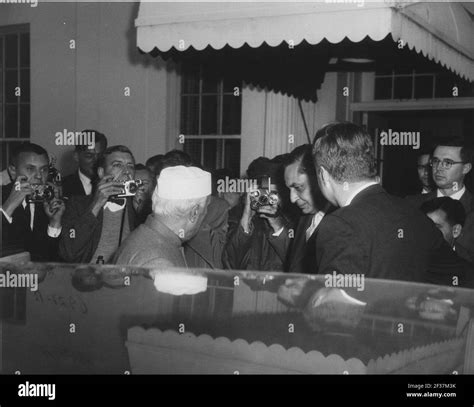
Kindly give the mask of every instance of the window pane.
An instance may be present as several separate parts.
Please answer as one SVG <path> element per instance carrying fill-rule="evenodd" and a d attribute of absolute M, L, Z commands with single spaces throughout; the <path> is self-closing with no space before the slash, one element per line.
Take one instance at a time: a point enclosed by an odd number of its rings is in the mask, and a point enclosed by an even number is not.
<path fill-rule="evenodd" d="M 376 78 L 375 83 L 375 99 L 391 99 L 392 83 L 392 78 Z"/>
<path fill-rule="evenodd" d="M 223 98 L 223 113 L 222 134 L 232 134 L 236 135 L 241 133 L 241 96 L 225 95 Z"/>
<path fill-rule="evenodd" d="M 199 96 L 182 96 L 181 111 L 181 133 L 185 135 L 198 135 L 199 127 Z"/>
<path fill-rule="evenodd" d="M 22 34 L 20 40 L 20 63 L 21 67 L 29 67 L 30 65 L 30 41 L 29 34 Z"/>
<path fill-rule="evenodd" d="M 201 140 L 187 139 L 189 140 L 185 140 L 184 147 L 184 151 L 188 154 L 189 154 L 195 164 L 201 165 Z"/>
<path fill-rule="evenodd" d="M 10 70 L 5 72 L 5 97 L 6 103 L 15 103 L 19 100 L 17 96 L 15 96 L 15 89 L 18 85 L 19 87 L 18 80 L 18 75 L 17 71 L 13 70 L 14 71 Z"/>
<path fill-rule="evenodd" d="M 18 137 L 18 109 L 16 105 L 5 106 L 5 133 L 6 131 L 5 137 L 10 138 L 14 138 Z"/>
<path fill-rule="evenodd" d="M 452 97 L 453 95 L 453 88 L 455 85 L 455 81 L 453 81 L 451 75 L 446 74 L 442 73 L 444 74 L 438 74 L 436 77 L 436 97 Z"/>
<path fill-rule="evenodd" d="M 6 68 L 16 68 L 18 65 L 18 35 L 15 34 L 6 36 L 5 55 Z"/>
<path fill-rule="evenodd" d="M 208 169 L 217 169 L 217 158 L 220 152 L 220 149 L 218 149 L 218 144 L 221 144 L 219 140 L 212 140 L 206 139 L 208 140 L 204 140 L 204 159 L 203 166 Z"/>
<path fill-rule="evenodd" d="M 394 99 L 411 99 L 412 97 L 412 77 L 395 77 L 394 86 Z"/>
<path fill-rule="evenodd" d="M 201 135 L 213 135 L 218 134 L 218 117 L 217 113 L 218 107 L 218 96 L 202 96 Z"/>
<path fill-rule="evenodd" d="M 231 139 L 229 140 L 224 140 L 224 167 L 231 170 L 234 176 L 240 176 L 240 164 L 241 148 L 241 144 L 240 140 L 236 139 Z"/>
<path fill-rule="evenodd" d="M 190 93 L 199 94 L 199 66 L 193 65 L 195 66 L 188 66 L 183 69 L 182 92 L 185 94 Z"/>
<path fill-rule="evenodd" d="M 218 91 L 219 80 L 219 76 L 217 72 L 211 67 L 203 67 L 203 75 L 202 92 L 205 93 L 211 93 L 216 94 Z"/>
<path fill-rule="evenodd" d="M 23 103 L 29 103 L 30 101 L 30 70 L 28 69 L 21 69 L 20 74 L 20 78 L 21 94 L 20 101 Z"/>
<path fill-rule="evenodd" d="M 30 136 L 30 105 L 28 104 L 26 105 L 21 105 L 20 108 L 20 137 L 23 138 L 29 138 Z"/>
<path fill-rule="evenodd" d="M 415 78 L 415 97 L 416 99 L 421 98 L 432 98 L 433 96 L 433 77 L 431 76 L 420 76 Z"/>

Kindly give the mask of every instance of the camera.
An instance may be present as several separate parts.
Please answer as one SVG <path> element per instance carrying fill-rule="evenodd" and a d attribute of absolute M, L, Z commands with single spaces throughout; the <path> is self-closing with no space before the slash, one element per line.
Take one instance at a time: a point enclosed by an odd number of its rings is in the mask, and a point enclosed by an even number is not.
<path fill-rule="evenodd" d="M 115 197 L 120 198 L 132 196 L 135 196 L 139 188 L 143 183 L 142 180 L 138 179 L 139 180 L 128 180 L 123 182 L 122 184 L 123 192 L 120 194 L 115 196 Z"/>
<path fill-rule="evenodd" d="M 269 205 L 273 206 L 279 204 L 279 198 L 278 193 L 274 190 L 272 190 L 272 186 L 270 177 L 264 176 L 259 179 L 258 184 L 259 188 L 250 192 L 250 206 L 252 210 L 258 210 L 260 207 Z"/>
<path fill-rule="evenodd" d="M 257 190 L 250 192 L 250 206 L 252 210 L 258 210 L 260 207 L 270 205 L 277 205 L 279 201 L 278 195 L 276 192 L 263 189 L 257 189 Z"/>
<path fill-rule="evenodd" d="M 31 187 L 33 189 L 33 193 L 27 196 L 26 199 L 27 203 L 36 203 L 40 202 L 49 201 L 53 199 L 55 195 L 54 187 L 50 185 L 40 184 L 32 184 Z"/>

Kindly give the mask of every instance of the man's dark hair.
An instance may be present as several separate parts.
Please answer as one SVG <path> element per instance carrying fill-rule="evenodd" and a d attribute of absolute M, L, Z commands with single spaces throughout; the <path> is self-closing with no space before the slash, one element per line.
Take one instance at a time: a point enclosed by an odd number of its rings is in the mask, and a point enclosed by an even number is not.
<path fill-rule="evenodd" d="M 374 147 L 370 136 L 362 127 L 350 122 L 337 122 L 326 125 L 316 133 L 313 143 L 313 156 L 317 167 L 321 166 L 325 168 L 334 179 L 338 182 L 356 182 L 368 179 L 373 179 L 376 175 L 376 162 L 374 154 Z"/>
<path fill-rule="evenodd" d="M 115 145 L 117 146 L 112 146 L 107 148 L 99 157 L 97 161 L 96 167 L 98 168 L 100 167 L 104 168 L 105 164 L 106 157 L 115 152 L 127 153 L 131 155 L 133 159 L 134 157 L 132 153 L 128 147 L 121 145 Z"/>
<path fill-rule="evenodd" d="M 461 148 L 460 152 L 460 156 L 461 160 L 465 163 L 473 163 L 473 152 L 472 148 L 467 146 L 463 140 L 459 138 L 450 138 L 446 139 L 443 139 L 436 143 L 436 147 L 442 146 L 453 147 L 459 147 Z"/>
<path fill-rule="evenodd" d="M 107 149 L 108 142 L 106 136 L 102 133 L 96 130 L 91 129 L 87 129 L 82 131 L 82 133 L 94 133 L 94 139 L 96 144 L 100 143 L 104 145 L 104 150 Z M 84 151 L 88 149 L 88 145 L 84 144 L 80 144 L 82 145 L 76 145 L 75 150 L 75 151 L 79 152 L 80 151 Z"/>
<path fill-rule="evenodd" d="M 461 202 L 453 199 L 449 197 L 439 197 L 425 202 L 422 204 L 421 209 L 425 214 L 431 213 L 437 210 L 440 210 L 444 212 L 447 220 L 450 224 L 452 226 L 459 224 L 463 226 L 465 221 L 466 215 L 465 210 Z"/>
<path fill-rule="evenodd" d="M 47 151 L 42 147 L 36 144 L 28 142 L 24 142 L 19 145 L 16 149 L 14 149 L 11 159 L 11 164 L 16 165 L 18 164 L 17 161 L 20 154 L 25 153 L 33 153 L 39 155 L 45 155 L 49 163 L 49 157 Z"/>
<path fill-rule="evenodd" d="M 321 209 L 325 206 L 327 202 L 320 190 L 317 180 L 316 170 L 312 153 L 312 146 L 309 144 L 304 144 L 297 147 L 290 152 L 287 157 L 284 166 L 284 168 L 295 163 L 299 163 L 298 172 L 307 175 L 314 203 L 317 208 Z"/>
<path fill-rule="evenodd" d="M 149 169 L 153 171 L 155 175 L 159 174 L 161 172 L 161 168 L 164 155 L 162 154 L 158 154 L 147 159 L 146 164 L 145 164 Z"/>
<path fill-rule="evenodd" d="M 135 168 L 136 172 L 138 170 L 145 170 L 150 171 L 150 169 L 143 164 L 141 163 L 137 163 L 139 164 L 135 164 Z"/>
<path fill-rule="evenodd" d="M 189 167 L 194 165 L 192 160 L 190 156 L 185 151 L 175 149 L 170 151 L 164 155 L 161 163 L 161 167 L 156 174 L 158 177 L 163 169 L 170 167 L 181 166 L 185 166 Z"/>

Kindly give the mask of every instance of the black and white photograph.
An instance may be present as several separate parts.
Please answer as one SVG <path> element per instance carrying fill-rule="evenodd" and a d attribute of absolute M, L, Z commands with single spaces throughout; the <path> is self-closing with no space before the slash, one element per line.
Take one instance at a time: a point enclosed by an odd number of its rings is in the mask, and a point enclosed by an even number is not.
<path fill-rule="evenodd" d="M 252 376 L 252 386 L 267 376 L 319 375 L 302 381 L 344 389 L 343 383 L 376 392 L 382 381 L 392 385 L 381 390 L 382 400 L 413 404 L 474 405 L 474 361 L 474 2 L 390 0 L 254 1 L 78 1 L 0 0 L 0 141 L 1 145 L 0 358 L 0 406 L 10 407 L 24 402 L 71 405 L 79 387 L 100 383 L 106 388 L 126 386 L 128 376 L 136 397 L 166 377 L 233 376 L 232 386 L 248 387 L 237 375 Z M 351 394 L 361 405 L 368 394 Z"/>

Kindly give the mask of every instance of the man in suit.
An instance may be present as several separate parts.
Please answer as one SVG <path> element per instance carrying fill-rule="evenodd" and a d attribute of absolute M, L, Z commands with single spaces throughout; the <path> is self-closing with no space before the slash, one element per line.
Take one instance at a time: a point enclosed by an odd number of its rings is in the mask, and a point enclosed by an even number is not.
<path fill-rule="evenodd" d="M 58 241 L 62 228 L 62 219 L 65 209 L 64 202 L 57 198 L 57 192 L 50 198 L 31 201 L 33 190 L 36 186 L 46 184 L 49 166 L 48 154 L 41 146 L 31 143 L 22 143 L 14 153 L 9 171 L 15 181 L 2 187 L 2 206 L 0 210 L 2 214 L 2 255 L 6 255 L 8 251 L 23 250 L 30 252 L 32 261 L 57 261 Z"/>
<path fill-rule="evenodd" d="M 318 186 L 312 154 L 312 145 L 306 144 L 296 148 L 290 153 L 284 169 L 285 182 L 290 192 L 290 201 L 298 207 L 303 214 L 300 218 L 287 257 L 285 271 L 292 273 L 306 273 L 313 274 L 317 271 L 314 266 L 316 262 L 316 231 L 322 219 L 331 208 L 330 204 L 326 200 L 322 195 Z"/>
<path fill-rule="evenodd" d="M 97 158 L 107 149 L 107 139 L 105 135 L 95 130 L 85 130 L 82 132 L 87 132 L 93 134 L 95 143 L 92 147 L 85 145 L 76 145 L 74 153 L 74 159 L 78 164 L 78 170 L 64 178 L 62 184 L 62 188 L 63 196 L 68 198 L 74 196 L 83 196 L 91 194 L 96 175 L 96 168 Z"/>
<path fill-rule="evenodd" d="M 474 201 L 472 193 L 466 189 L 465 182 L 465 178 L 472 168 L 473 156 L 472 150 L 466 146 L 463 142 L 455 139 L 450 139 L 438 144 L 434 150 L 430 162 L 432 168 L 433 178 L 436 185 L 437 189 L 427 194 L 416 195 L 412 197 L 408 197 L 409 202 L 419 208 L 425 202 L 438 197 L 448 196 L 455 200 L 459 200 L 465 209 L 466 215 L 466 220 L 461 235 L 457 240 L 459 245 L 468 248 L 474 247 Z"/>
<path fill-rule="evenodd" d="M 59 246 L 61 258 L 66 262 L 87 263 L 106 263 L 110 261 L 120 244 L 135 227 L 135 212 L 139 204 L 137 194 L 123 198 L 116 198 L 124 193 L 123 182 L 134 179 L 135 173 L 135 163 L 133 155 L 127 147 L 119 145 L 107 148 L 97 161 L 98 182 L 92 194 L 88 196 L 75 196 L 70 199 L 64 216 L 63 225 L 64 230 Z"/>
<path fill-rule="evenodd" d="M 211 174 L 196 167 L 174 166 L 162 170 L 152 198 L 153 212 L 147 219 L 145 223 L 139 226 L 127 239 L 118 250 L 114 260 L 115 264 L 160 268 L 179 267 L 187 267 L 184 251 L 183 243 L 193 238 L 198 232 L 206 214 L 211 192 Z"/>
<path fill-rule="evenodd" d="M 447 284 L 467 285 L 469 276 L 467 263 L 458 258 L 444 240 L 440 232 L 429 219 L 403 199 L 388 194 L 376 181 L 376 164 L 371 136 L 363 129 L 352 123 L 333 123 L 324 127 L 314 142 L 313 152 L 318 180 L 322 192 L 328 201 L 340 208 L 325 216 L 320 225 L 316 238 L 316 260 L 318 272 L 322 274 L 359 274 L 365 277 Z"/>
<path fill-rule="evenodd" d="M 471 193 L 466 189 L 464 180 L 466 176 L 472 169 L 472 151 L 461 142 L 456 140 L 449 140 L 437 145 L 433 152 L 432 156 L 429 163 L 432 168 L 433 179 L 437 188 L 431 192 L 408 197 L 408 200 L 419 208 L 423 202 L 431 200 L 438 197 L 448 196 L 462 203 L 467 215 L 474 210 L 474 201 Z"/>

